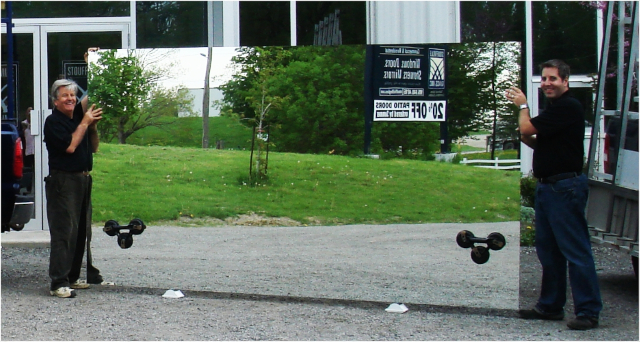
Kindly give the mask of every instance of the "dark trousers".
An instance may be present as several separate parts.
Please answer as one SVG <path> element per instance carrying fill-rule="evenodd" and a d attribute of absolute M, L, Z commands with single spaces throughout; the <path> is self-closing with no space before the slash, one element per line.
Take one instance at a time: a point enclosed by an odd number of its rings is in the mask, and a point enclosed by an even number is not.
<path fill-rule="evenodd" d="M 92 213 L 91 196 L 92 180 L 91 176 L 80 173 L 73 173 L 51 170 L 50 175 L 45 179 L 46 183 L 47 211 L 51 240 L 51 247 L 49 273 L 51 280 L 51 290 L 67 286 L 79 279 L 85 248 L 85 240 L 87 251 L 87 281 L 96 283 L 101 277 L 98 269 L 93 266 L 90 247 L 91 235 L 91 217 Z"/>
<path fill-rule="evenodd" d="M 34 168 L 35 163 L 35 159 L 33 154 L 29 155 L 25 155 L 24 158 L 24 165 L 25 167 Z"/>
<path fill-rule="evenodd" d="M 585 209 L 589 190 L 586 175 L 582 175 L 550 184 L 538 183 L 536 191 L 535 215 L 536 219 L 536 239 L 535 243 L 538 256 L 542 266 L 542 277 L 541 292 L 537 307 L 545 313 L 558 313 L 563 311 L 566 300 L 567 274 L 567 268 L 574 302 L 574 311 L 577 316 L 585 316 L 598 317 L 603 305 L 602 303 L 585 214 Z"/>

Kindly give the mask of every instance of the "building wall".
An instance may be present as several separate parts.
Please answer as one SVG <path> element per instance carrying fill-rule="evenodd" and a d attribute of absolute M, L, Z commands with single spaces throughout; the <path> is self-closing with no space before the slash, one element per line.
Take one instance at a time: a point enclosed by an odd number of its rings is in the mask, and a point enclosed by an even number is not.
<path fill-rule="evenodd" d="M 368 1 L 367 6 L 367 44 L 439 43 L 460 43 L 459 23 L 460 19 L 459 10 L 459 2 L 455 1 Z"/>
<path fill-rule="evenodd" d="M 189 93 L 193 98 L 191 102 L 191 108 L 195 116 L 202 117 L 203 100 L 204 90 L 203 88 L 190 88 Z M 220 116 L 220 109 L 215 105 L 215 101 L 221 101 L 223 97 L 222 91 L 218 89 L 210 89 L 210 98 L 209 117 Z M 185 112 L 179 112 L 179 117 L 185 117 L 189 115 Z"/>

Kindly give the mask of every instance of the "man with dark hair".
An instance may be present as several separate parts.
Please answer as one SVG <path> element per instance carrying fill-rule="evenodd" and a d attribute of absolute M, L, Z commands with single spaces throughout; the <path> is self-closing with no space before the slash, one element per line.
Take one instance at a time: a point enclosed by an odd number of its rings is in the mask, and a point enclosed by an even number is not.
<path fill-rule="evenodd" d="M 76 297 L 73 289 L 85 289 L 89 287 L 88 283 L 79 280 L 81 266 L 84 254 L 86 240 L 87 252 L 87 282 L 92 283 L 101 283 L 102 279 L 97 268 L 92 265 L 90 246 L 91 234 L 91 197 L 92 179 L 89 173 L 92 169 L 93 163 L 92 154 L 97 151 L 99 140 L 97 130 L 97 122 L 101 120 L 102 110 L 92 105 L 89 109 L 86 96 L 81 102 L 77 98 L 77 84 L 71 80 L 61 79 L 55 81 L 51 89 L 51 99 L 54 105 L 53 113 L 47 117 L 44 127 L 44 138 L 49 156 L 49 175 L 45 178 L 46 184 L 47 212 L 51 239 L 51 246 L 49 272 L 51 280 L 50 294 L 62 298 Z"/>
<path fill-rule="evenodd" d="M 587 177 L 582 173 L 584 153 L 584 110 L 580 102 L 571 95 L 569 88 L 570 67 L 562 61 L 555 59 L 541 64 L 541 87 L 547 100 L 546 108 L 537 116 L 531 119 L 525 94 L 518 88 L 512 87 L 506 93 L 506 98 L 519 107 L 519 126 L 522 142 L 534 149 L 533 160 L 533 173 L 538 180 L 535 206 L 536 234 L 535 243 L 537 254 L 542 266 L 541 294 L 533 310 L 521 310 L 521 317 L 531 319 L 563 320 L 566 300 L 567 264 L 574 303 L 576 318 L 568 322 L 567 326 L 572 329 L 585 330 L 597 327 L 602 303 L 585 214 L 588 192 Z"/>

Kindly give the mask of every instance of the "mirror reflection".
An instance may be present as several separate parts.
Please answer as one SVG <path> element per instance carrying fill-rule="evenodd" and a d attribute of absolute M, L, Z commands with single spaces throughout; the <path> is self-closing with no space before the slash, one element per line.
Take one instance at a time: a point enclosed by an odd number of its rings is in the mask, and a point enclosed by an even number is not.
<path fill-rule="evenodd" d="M 499 160 L 517 160 L 519 144 L 511 144 L 516 128 L 514 109 L 502 100 L 505 88 L 520 82 L 520 43 L 489 43 L 449 44 L 448 74 L 450 89 L 447 110 L 448 150 L 442 150 L 440 122 L 374 122 L 372 130 L 371 155 L 363 155 L 365 46 L 212 48 L 210 55 L 207 48 L 103 50 L 89 57 L 88 92 L 91 100 L 102 107 L 105 113 L 99 128 L 103 143 L 95 159 L 94 221 L 103 222 L 125 213 L 157 223 L 156 235 L 172 226 L 188 226 L 184 241 L 146 246 L 142 237 L 134 248 L 119 252 L 106 234 L 97 234 L 95 256 L 118 254 L 118 258 L 135 258 L 136 250 L 144 250 L 145 257 L 158 258 L 181 245 L 189 266 L 211 275 L 211 283 L 204 284 L 182 278 L 185 265 L 164 265 L 168 277 L 153 276 L 158 270 L 135 269 L 155 279 L 157 287 L 171 288 L 179 278 L 183 289 L 236 293 L 367 301 L 394 301 L 452 307 L 517 309 L 520 238 L 519 168 L 507 169 Z M 205 251 L 188 249 L 189 241 L 200 238 L 205 233 L 215 247 Z M 113 188 L 123 189 L 137 201 L 115 201 Z M 470 231 L 475 239 L 462 248 L 457 238 L 462 230 Z M 123 264 L 104 263 L 104 273 L 123 273 Z M 492 248 L 491 233 L 499 233 L 507 243 L 502 248 Z M 491 160 L 490 165 L 474 164 L 474 160 Z"/>

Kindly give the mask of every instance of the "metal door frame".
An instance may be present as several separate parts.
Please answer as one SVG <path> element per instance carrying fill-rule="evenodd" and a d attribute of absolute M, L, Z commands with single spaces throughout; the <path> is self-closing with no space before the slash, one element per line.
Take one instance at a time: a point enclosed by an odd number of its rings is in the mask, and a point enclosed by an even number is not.
<path fill-rule="evenodd" d="M 34 98 L 33 108 L 31 115 L 32 133 L 34 137 L 36 158 L 34 167 L 35 179 L 33 187 L 35 191 L 35 218 L 25 225 L 25 230 L 49 230 L 46 210 L 46 198 L 44 190 L 44 179 L 48 174 L 48 154 L 43 142 L 42 130 L 46 117 L 52 113 L 47 104 L 49 100 L 48 91 L 48 33 L 101 32 L 122 32 L 122 48 L 127 49 L 136 43 L 131 40 L 131 17 L 109 17 L 107 18 L 49 18 L 27 19 L 14 19 L 13 33 L 20 34 L 32 34 L 33 38 Z M 1 33 L 6 33 L 6 26 L 2 24 Z"/>

